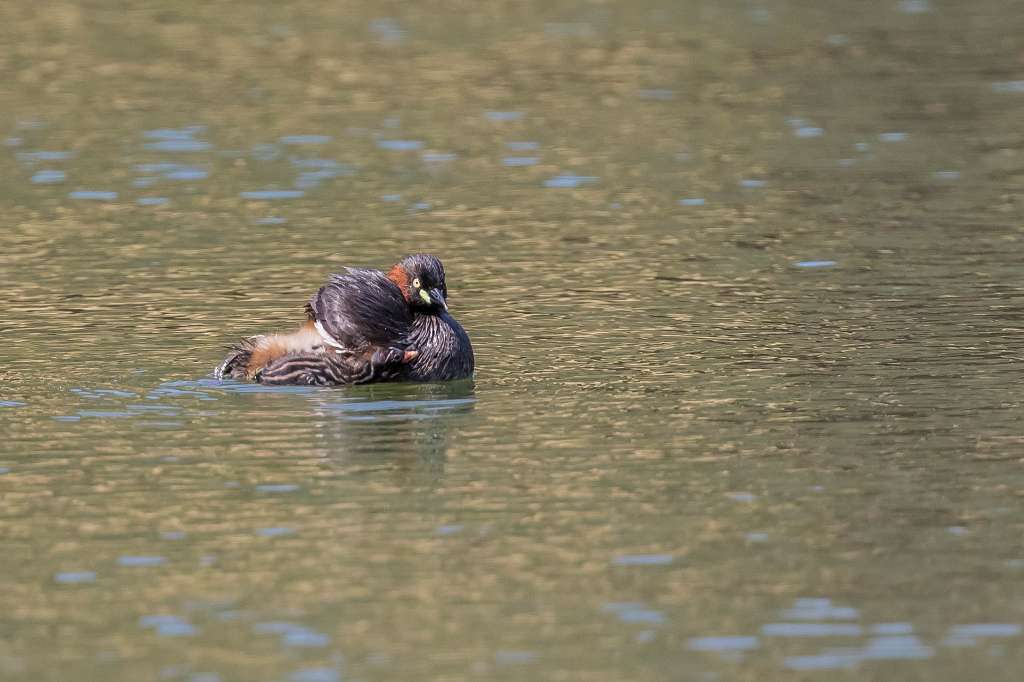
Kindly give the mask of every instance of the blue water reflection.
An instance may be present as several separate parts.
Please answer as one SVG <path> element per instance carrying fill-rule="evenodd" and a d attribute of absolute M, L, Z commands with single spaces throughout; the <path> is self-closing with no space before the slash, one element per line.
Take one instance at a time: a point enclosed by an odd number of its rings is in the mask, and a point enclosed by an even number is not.
<path fill-rule="evenodd" d="M 58 573 L 54 577 L 55 582 L 62 584 L 73 584 L 94 583 L 97 578 L 97 574 L 92 571 L 71 571 Z"/>
<path fill-rule="evenodd" d="M 619 566 L 664 566 L 674 563 L 675 557 L 670 554 L 623 554 L 613 558 L 612 563 Z"/>
<path fill-rule="evenodd" d="M 176 637 L 193 636 L 199 633 L 199 629 L 187 621 L 177 616 L 171 615 L 148 615 L 140 617 L 139 622 L 140 627 L 154 630 L 158 635 L 170 637 Z"/>
<path fill-rule="evenodd" d="M 30 164 L 42 161 L 58 161 L 70 159 L 74 156 L 74 152 L 68 151 L 58 151 L 42 150 L 31 152 L 19 152 L 15 155 L 18 161 L 26 164 Z"/>
<path fill-rule="evenodd" d="M 1014 94 L 1024 93 L 1024 80 L 1014 80 L 1012 81 L 994 82 L 991 86 L 993 92 L 1000 93 L 1016 93 Z"/>
<path fill-rule="evenodd" d="M 902 635 L 898 636 L 886 636 L 871 638 L 859 654 L 866 659 L 882 660 L 887 659 L 919 659 L 930 658 L 934 653 L 934 649 L 922 643 L 919 638 L 913 635 Z"/>
<path fill-rule="evenodd" d="M 328 135 L 305 134 L 299 135 L 291 135 L 280 137 L 278 141 L 280 144 L 291 145 L 322 145 L 331 142 L 333 138 Z"/>
<path fill-rule="evenodd" d="M 640 602 L 610 602 L 601 606 L 603 611 L 614 614 L 622 623 L 661 624 L 665 622 L 665 615 L 662 611 L 651 608 Z"/>
<path fill-rule="evenodd" d="M 888 143 L 894 143 L 903 142 L 908 139 L 908 134 L 904 132 L 885 132 L 878 135 L 880 141 Z"/>
<path fill-rule="evenodd" d="M 164 128 L 147 130 L 143 132 L 143 137 L 147 139 L 164 140 L 185 140 L 192 139 L 194 135 L 198 134 L 205 131 L 205 126 L 195 125 L 181 128 Z"/>
<path fill-rule="evenodd" d="M 516 121 L 522 119 L 524 115 L 523 112 L 517 111 L 489 111 L 484 114 L 488 120 L 498 122 Z"/>
<path fill-rule="evenodd" d="M 853 607 L 843 606 L 836 606 L 829 598 L 797 598 L 791 608 L 784 610 L 779 614 L 783 618 L 797 620 L 856 620 L 859 616 L 859 611 Z"/>
<path fill-rule="evenodd" d="M 154 567 L 164 565 L 167 561 L 165 557 L 148 555 L 123 555 L 118 558 L 118 564 L 125 567 Z"/>
<path fill-rule="evenodd" d="M 273 634 L 280 637 L 280 643 L 284 646 L 298 648 L 319 648 L 329 646 L 330 638 L 325 634 L 299 624 L 279 621 L 280 622 L 265 622 L 253 624 L 252 631 L 256 634 Z"/>
<path fill-rule="evenodd" d="M 202 141 L 189 139 L 169 139 L 145 144 L 145 148 L 152 151 L 167 152 L 177 152 L 190 153 L 207 151 L 212 148 L 211 144 Z"/>
<path fill-rule="evenodd" d="M 760 645 L 760 639 L 756 636 L 738 635 L 734 636 L 707 636 L 690 638 L 687 642 L 687 647 L 692 650 L 699 651 L 747 651 L 757 649 Z"/>
<path fill-rule="evenodd" d="M 386 419 L 429 419 L 438 417 L 445 413 L 469 408 L 476 402 L 475 398 L 448 398 L 431 400 L 387 400 L 340 402 L 325 402 L 320 404 L 320 408 L 326 411 L 335 413 L 348 419 L 361 421 Z"/>
<path fill-rule="evenodd" d="M 285 493 L 298 491 L 301 487 L 296 484 L 259 484 L 254 487 L 257 492 L 268 493 Z"/>
<path fill-rule="evenodd" d="M 820 670 L 850 668 L 856 666 L 861 660 L 856 650 L 844 649 L 831 649 L 819 654 L 788 657 L 784 659 L 784 667 L 795 670 Z"/>
<path fill-rule="evenodd" d="M 376 35 L 380 42 L 386 44 L 398 44 L 405 40 L 406 31 L 392 18 L 386 17 L 373 20 L 369 25 L 369 30 Z"/>
<path fill-rule="evenodd" d="M 782 666 L 792 670 L 821 670 L 853 668 L 866 661 L 892 661 L 923 660 L 935 657 L 936 645 L 928 643 L 915 633 L 914 624 L 907 622 L 884 622 L 868 625 L 855 622 L 861 615 L 860 609 L 838 604 L 827 598 L 797 598 L 790 607 L 781 610 L 778 615 L 795 622 L 769 622 L 761 626 L 761 637 L 750 635 L 708 635 L 689 638 L 687 649 L 721 654 L 724 661 L 738 662 L 742 659 L 728 654 L 766 647 L 787 648 L 790 643 L 840 638 L 864 638 L 857 644 L 838 647 L 832 646 L 811 654 L 787 655 L 782 660 Z M 940 644 L 946 647 L 961 648 L 978 646 L 983 640 L 1015 638 L 1024 634 L 1024 628 L 1018 623 L 976 623 L 951 626 Z M 646 608 L 640 603 L 611 604 L 605 609 L 612 612 Z"/>
<path fill-rule="evenodd" d="M 273 527 L 265 527 L 256 529 L 255 533 L 260 536 L 270 538 L 283 537 L 297 534 L 296 529 L 290 527 L 278 526 Z"/>
<path fill-rule="evenodd" d="M 113 201 L 117 199 L 119 195 L 117 191 L 91 190 L 79 190 L 68 193 L 69 198 L 80 200 L 95 201 Z"/>
<path fill-rule="evenodd" d="M 92 399 L 115 398 L 131 398 L 138 397 L 138 394 L 132 391 L 128 391 L 117 389 L 89 388 L 76 387 L 69 389 L 71 393 L 83 397 Z"/>
<path fill-rule="evenodd" d="M 955 647 L 971 647 L 978 646 L 984 638 L 1002 638 L 1017 637 L 1022 634 L 1022 625 L 1013 623 L 974 623 L 976 624 L 955 625 L 950 628 L 948 633 L 942 642 L 942 646 Z"/>
<path fill-rule="evenodd" d="M 596 176 L 582 176 L 571 173 L 559 175 L 545 181 L 543 186 L 551 188 L 576 188 L 582 185 L 595 183 L 600 179 Z"/>
<path fill-rule="evenodd" d="M 376 142 L 377 148 L 390 151 L 416 151 L 422 149 L 424 145 L 422 141 L 416 140 L 388 139 L 381 139 Z"/>
<path fill-rule="evenodd" d="M 813 637 L 860 636 L 864 633 L 860 625 L 852 624 L 818 623 L 781 623 L 769 623 L 762 626 L 761 631 L 763 636 L 784 637 Z"/>
<path fill-rule="evenodd" d="M 539 157 L 508 156 L 503 158 L 502 163 L 506 166 L 510 166 L 514 167 L 519 166 L 528 166 L 537 164 L 539 161 Z"/>
<path fill-rule="evenodd" d="M 894 622 L 892 623 L 881 623 L 870 626 L 870 631 L 872 634 L 883 635 L 904 635 L 913 633 L 914 628 L 911 623 L 901 622 Z"/>
<path fill-rule="evenodd" d="M 195 381 L 174 381 L 166 382 L 146 392 L 141 403 L 137 392 L 108 388 L 73 388 L 68 391 L 80 399 L 95 403 L 72 414 L 59 414 L 48 417 L 56 421 L 72 423 L 88 420 L 132 420 L 137 427 L 153 429 L 183 429 L 192 419 L 218 415 L 198 405 L 217 401 L 230 395 L 269 394 L 302 396 L 307 399 L 293 404 L 293 408 L 335 417 L 338 423 L 408 422 L 414 423 L 437 419 L 471 410 L 476 402 L 472 382 L 452 382 L 445 384 L 383 385 L 371 388 L 355 387 L 320 388 L 301 386 L 267 386 L 241 382 L 204 379 Z M 290 493 L 301 489 L 297 483 L 267 482 L 254 485 L 254 492 L 265 495 Z M 143 565 L 146 559 L 135 560 L 130 558 L 123 561 L 123 565 Z M 342 430 L 332 435 L 347 441 L 351 437 Z M 176 461 L 169 454 L 162 461 Z"/>
<path fill-rule="evenodd" d="M 53 184 L 65 182 L 66 174 L 64 171 L 56 170 L 40 170 L 33 175 L 30 181 L 36 184 Z"/>
<path fill-rule="evenodd" d="M 929 0 L 901 0 L 898 4 L 899 11 L 905 14 L 924 14 L 932 11 L 932 7 Z"/>
<path fill-rule="evenodd" d="M 305 192 L 301 190 L 286 190 L 273 189 L 269 190 L 264 190 L 246 191 L 240 192 L 240 196 L 245 199 L 266 201 L 275 200 L 283 200 L 300 198 L 304 196 Z"/>
<path fill-rule="evenodd" d="M 290 158 L 290 164 L 298 168 L 317 170 L 334 170 L 340 173 L 350 174 L 354 172 L 353 168 L 345 165 L 333 159 L 325 158 Z"/>
<path fill-rule="evenodd" d="M 431 152 L 424 152 L 421 156 L 422 160 L 427 163 L 444 163 L 453 161 L 457 158 L 457 154 L 453 153 Z"/>
<path fill-rule="evenodd" d="M 825 132 L 823 128 L 811 126 L 803 126 L 795 129 L 793 133 L 796 137 L 803 138 L 814 138 L 823 136 Z"/>

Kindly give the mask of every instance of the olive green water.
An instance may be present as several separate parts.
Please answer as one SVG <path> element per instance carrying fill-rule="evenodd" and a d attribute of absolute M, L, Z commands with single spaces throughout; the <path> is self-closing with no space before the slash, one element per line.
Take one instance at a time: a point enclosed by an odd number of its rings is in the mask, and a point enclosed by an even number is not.
<path fill-rule="evenodd" d="M 1019 680 L 1024 674 L 1024 442 L 1020 397 L 1024 351 L 1024 13 L 1017 1 L 929 2 L 356 3 L 290 2 L 11 2 L 0 5 L 0 434 L 0 680 L 334 681 L 339 680 Z M 295 324 L 308 294 L 342 265 L 384 266 L 411 250 L 436 252 L 447 265 L 452 310 L 472 335 L 478 357 L 474 384 L 273 390 L 209 378 L 226 345 L 242 336 Z"/>

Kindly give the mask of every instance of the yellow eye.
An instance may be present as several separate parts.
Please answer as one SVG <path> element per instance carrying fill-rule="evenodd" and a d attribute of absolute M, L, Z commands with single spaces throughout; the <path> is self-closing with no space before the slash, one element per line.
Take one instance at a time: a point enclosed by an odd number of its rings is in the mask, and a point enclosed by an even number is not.
<path fill-rule="evenodd" d="M 421 284 L 420 279 L 415 277 L 412 283 L 414 288 L 420 288 Z"/>

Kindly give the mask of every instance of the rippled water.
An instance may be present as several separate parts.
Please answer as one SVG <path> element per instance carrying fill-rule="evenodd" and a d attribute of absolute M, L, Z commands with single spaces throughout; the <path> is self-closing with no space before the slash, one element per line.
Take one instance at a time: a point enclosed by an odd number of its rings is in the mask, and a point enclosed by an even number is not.
<path fill-rule="evenodd" d="M 0 455 L 0 678 L 16 680 L 399 680 L 422 679 L 664 680 L 861 679 L 1019 680 L 1024 660 L 1024 433 L 1021 426 L 1024 156 L 1024 18 L 1015 2 L 481 3 L 384 9 L 374 3 L 174 3 L 171 9 L 127 10 L 115 3 L 5 3 L 0 7 L 1 185 L 0 425 L 7 446 Z M 342 265 L 385 266 L 409 251 L 434 251 L 446 261 L 453 310 L 473 337 L 479 367 L 474 383 L 275 390 L 209 378 L 226 345 L 242 336 L 296 324 L 307 295 Z"/>

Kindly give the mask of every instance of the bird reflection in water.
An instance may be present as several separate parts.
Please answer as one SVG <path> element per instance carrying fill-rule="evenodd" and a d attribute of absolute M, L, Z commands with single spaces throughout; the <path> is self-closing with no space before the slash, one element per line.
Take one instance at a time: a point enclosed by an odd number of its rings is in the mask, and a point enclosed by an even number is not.
<path fill-rule="evenodd" d="M 316 446 L 330 463 L 347 471 L 358 470 L 394 469 L 412 475 L 411 483 L 425 483 L 419 474 L 426 474 L 429 480 L 443 474 L 452 435 L 459 431 L 458 426 L 475 407 L 474 384 L 472 380 L 424 384 L 382 384 L 348 391 L 318 390 L 308 396 L 315 404 L 315 413 L 322 418 L 316 421 Z"/>

